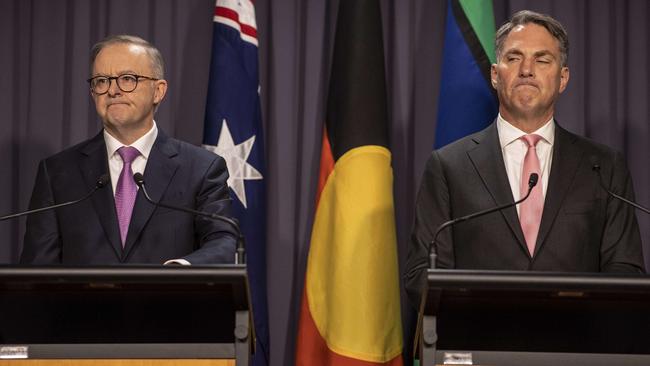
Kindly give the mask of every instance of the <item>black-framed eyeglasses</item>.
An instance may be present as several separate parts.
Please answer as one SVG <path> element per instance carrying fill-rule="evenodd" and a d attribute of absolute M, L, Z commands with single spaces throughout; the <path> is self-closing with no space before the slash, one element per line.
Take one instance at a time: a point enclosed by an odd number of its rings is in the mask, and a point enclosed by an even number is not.
<path fill-rule="evenodd" d="M 97 95 L 101 95 L 107 93 L 110 87 L 111 81 L 115 80 L 118 87 L 122 92 L 133 92 L 137 87 L 139 79 L 144 79 L 156 81 L 161 79 L 135 74 L 122 74 L 122 75 L 110 77 L 104 76 L 96 76 L 89 79 L 86 81 L 90 84 L 90 88 L 93 93 Z"/>

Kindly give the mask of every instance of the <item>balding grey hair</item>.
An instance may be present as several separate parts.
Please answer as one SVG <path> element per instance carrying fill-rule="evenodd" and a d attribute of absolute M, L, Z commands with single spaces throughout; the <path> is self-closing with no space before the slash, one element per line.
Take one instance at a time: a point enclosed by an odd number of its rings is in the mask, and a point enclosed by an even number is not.
<path fill-rule="evenodd" d="M 542 26 L 559 42 L 560 58 L 561 67 L 567 67 L 569 51 L 569 40 L 567 32 L 560 22 L 550 16 L 528 10 L 523 10 L 513 14 L 511 19 L 500 27 L 496 33 L 495 42 L 495 48 L 497 60 L 501 57 L 505 40 L 511 31 L 517 26 L 532 23 Z"/>
<path fill-rule="evenodd" d="M 92 71 L 96 59 L 101 50 L 108 46 L 118 44 L 130 44 L 140 46 L 144 48 L 151 62 L 151 66 L 153 74 L 152 77 L 159 79 L 164 79 L 164 62 L 161 53 L 157 48 L 147 41 L 139 37 L 130 35 L 113 35 L 105 38 L 97 43 L 91 48 L 90 57 L 90 66 Z"/>

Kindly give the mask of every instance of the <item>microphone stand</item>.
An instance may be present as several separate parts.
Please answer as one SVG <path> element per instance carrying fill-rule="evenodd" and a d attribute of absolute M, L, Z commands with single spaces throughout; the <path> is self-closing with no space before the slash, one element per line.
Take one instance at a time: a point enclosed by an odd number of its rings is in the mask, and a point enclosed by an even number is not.
<path fill-rule="evenodd" d="M 25 211 L 13 214 L 6 215 L 0 217 L 0 221 L 3 221 L 24 216 L 45 211 L 49 210 L 63 207 L 76 204 L 81 202 L 87 199 L 93 195 L 98 189 L 103 188 L 107 184 L 109 179 L 107 173 L 99 177 L 94 188 L 83 197 L 75 200 L 53 205 L 30 210 Z"/>
<path fill-rule="evenodd" d="M 245 248 L 244 237 L 238 224 L 235 220 L 225 216 L 213 213 L 209 213 L 183 207 L 172 206 L 161 202 L 157 202 L 150 198 L 146 189 L 145 186 L 144 178 L 141 173 L 135 173 L 133 176 L 134 181 L 142 191 L 146 200 L 155 206 L 183 212 L 199 216 L 206 217 L 228 223 L 232 227 L 236 230 L 238 237 L 236 249 L 235 264 L 246 264 L 245 255 Z"/>
<path fill-rule="evenodd" d="M 598 180 L 600 185 L 607 193 L 615 198 L 624 202 L 642 211 L 647 214 L 650 214 L 650 209 L 647 208 L 641 205 L 631 201 L 607 189 L 602 180 L 602 177 L 600 171 L 600 164 L 593 164 L 592 170 L 596 172 L 598 176 Z"/>
<path fill-rule="evenodd" d="M 497 206 L 454 219 L 445 222 L 438 227 L 432 240 L 429 245 L 429 261 L 428 265 L 429 269 L 435 269 L 437 256 L 437 238 L 442 230 L 455 224 L 507 208 L 514 206 L 526 200 L 531 193 L 533 188 L 537 185 L 539 177 L 535 172 L 530 174 L 528 184 L 528 191 L 524 197 L 517 201 Z M 418 317 L 416 327 L 416 334 L 414 338 L 414 343 L 413 354 L 415 354 L 420 340 L 420 335 L 422 331 L 424 310 L 426 299 L 426 294 L 428 290 L 428 285 L 425 279 L 421 292 L 420 303 L 418 309 Z M 437 338 L 435 334 L 423 336 L 422 341 L 428 344 L 432 344 L 436 342 Z M 417 271 L 425 268 L 425 264 L 421 264 L 409 271 L 410 275 Z"/>
<path fill-rule="evenodd" d="M 438 227 L 436 231 L 433 239 L 430 243 L 429 250 L 429 268 L 434 270 L 437 257 L 437 238 L 442 230 L 452 225 L 497 211 L 516 205 L 526 200 L 538 182 L 538 176 L 536 173 L 532 173 L 529 178 L 528 186 L 528 190 L 525 196 L 519 200 L 514 202 L 501 205 L 454 219 L 445 222 Z"/>

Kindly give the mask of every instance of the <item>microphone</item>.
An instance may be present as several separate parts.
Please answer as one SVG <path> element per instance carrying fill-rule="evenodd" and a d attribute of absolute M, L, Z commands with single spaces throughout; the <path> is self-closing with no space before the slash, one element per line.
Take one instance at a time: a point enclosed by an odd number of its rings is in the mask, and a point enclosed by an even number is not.
<path fill-rule="evenodd" d="M 501 205 L 488 209 L 477 212 L 471 214 L 447 221 L 440 225 L 437 229 L 433 239 L 430 243 L 429 248 L 429 268 L 434 269 L 437 255 L 437 238 L 441 231 L 446 228 L 455 224 L 501 210 L 514 206 L 526 200 L 529 196 L 533 188 L 537 185 L 539 177 L 537 173 L 531 173 L 528 182 L 528 190 L 525 196 L 519 200 L 514 202 Z"/>
<path fill-rule="evenodd" d="M 447 221 L 438 226 L 433 239 L 429 244 L 429 260 L 428 267 L 431 269 L 435 269 L 437 253 L 437 238 L 441 231 L 448 227 L 464 221 L 469 220 L 514 206 L 526 200 L 530 195 L 533 188 L 537 185 L 539 177 L 537 173 L 531 173 L 528 182 L 528 190 L 525 196 L 519 200 L 514 202 L 501 205 Z M 420 336 L 423 323 L 424 308 L 426 300 L 427 285 L 425 281 L 421 290 L 417 324 L 416 325 L 416 337 Z M 407 276 L 412 276 L 418 271 L 426 268 L 427 263 L 425 262 L 415 267 L 408 271 Z M 414 354 L 418 342 L 417 337 L 414 346 Z"/>
<path fill-rule="evenodd" d="M 149 196 L 145 186 L 144 176 L 140 173 L 134 173 L 133 178 L 136 184 L 141 190 L 146 200 L 155 206 L 183 212 L 198 216 L 206 217 L 227 223 L 234 228 L 238 235 L 236 251 L 235 264 L 245 264 L 245 251 L 244 238 L 240 228 L 236 220 L 225 216 L 214 213 L 209 213 L 183 207 L 175 206 L 155 201 Z"/>
<path fill-rule="evenodd" d="M 650 214 L 650 209 L 647 208 L 625 198 L 611 191 L 604 185 L 600 171 L 600 165 L 596 162 L 592 165 L 592 170 L 597 173 L 598 177 L 598 181 L 602 189 L 606 192 L 611 196 L 646 213 L 646 214 Z"/>
<path fill-rule="evenodd" d="M 84 196 L 78 199 L 58 204 L 56 204 L 36 209 L 29 210 L 13 214 L 11 214 L 0 217 L 0 221 L 3 221 L 28 215 L 45 211 L 58 208 L 76 204 L 84 201 L 89 198 L 98 190 L 104 187 L 109 183 L 110 179 L 108 174 L 102 174 L 96 181 L 95 187 Z"/>

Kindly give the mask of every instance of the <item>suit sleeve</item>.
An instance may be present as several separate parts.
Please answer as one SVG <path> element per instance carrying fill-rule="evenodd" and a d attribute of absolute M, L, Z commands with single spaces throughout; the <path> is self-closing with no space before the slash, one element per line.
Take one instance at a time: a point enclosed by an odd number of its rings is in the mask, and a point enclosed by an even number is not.
<path fill-rule="evenodd" d="M 238 234 L 233 226 L 224 221 L 197 216 L 194 220 L 194 229 L 199 248 L 183 258 L 192 264 L 205 264 L 234 263 L 236 245 Z M 204 175 L 200 184 L 200 188 L 195 199 L 196 205 L 195 209 L 200 211 L 207 212 L 229 217 L 231 203 L 229 190 L 227 185 L 228 173 L 224 159 L 217 155 Z"/>
<path fill-rule="evenodd" d="M 55 210 L 50 210 L 36 214 L 29 215 L 27 219 L 26 232 L 24 237 L 23 248 L 20 259 L 20 264 L 35 264 L 39 265 L 56 264 L 61 264 L 61 240 Z M 53 205 L 54 201 L 50 179 L 45 161 L 41 161 L 39 166 L 35 183 L 30 202 L 29 208 L 32 209 Z"/>
<path fill-rule="evenodd" d="M 434 151 L 427 162 L 416 201 L 415 220 L 407 252 L 406 271 L 404 277 L 407 293 L 412 304 L 417 307 L 426 278 L 426 273 L 429 266 L 429 247 L 433 239 L 438 226 L 449 219 L 450 215 L 449 200 L 449 191 L 438 154 Z M 450 269 L 454 268 L 454 254 L 452 242 L 452 231 L 448 228 L 440 233 L 433 248 L 436 254 L 436 268 L 443 268 Z"/>
<path fill-rule="evenodd" d="M 607 196 L 606 219 L 601 242 L 601 272 L 624 272 L 645 273 L 642 251 L 642 247 L 639 228 L 633 207 L 617 199 Z M 630 173 L 621 154 L 615 152 L 608 188 L 613 192 L 634 201 L 634 190 Z"/>

